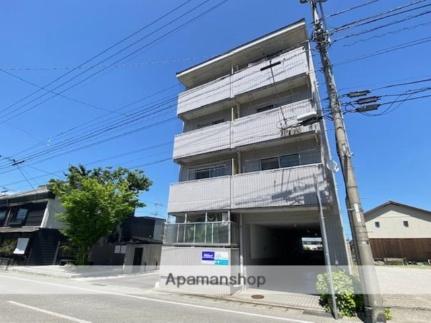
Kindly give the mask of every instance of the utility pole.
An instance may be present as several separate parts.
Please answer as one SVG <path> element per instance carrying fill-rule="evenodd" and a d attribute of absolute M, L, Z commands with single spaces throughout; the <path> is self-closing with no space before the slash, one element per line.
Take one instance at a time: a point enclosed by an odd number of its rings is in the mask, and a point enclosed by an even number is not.
<path fill-rule="evenodd" d="M 385 318 L 383 312 L 382 301 L 379 291 L 377 278 L 374 266 L 374 262 L 367 232 L 357 184 L 352 162 L 352 157 L 349 145 L 345 126 L 333 74 L 332 67 L 329 57 L 328 51 L 329 43 L 329 35 L 325 25 L 322 4 L 325 0 L 300 0 L 301 4 L 309 2 L 311 5 L 314 28 L 313 38 L 320 53 L 321 61 L 323 68 L 335 131 L 337 152 L 340 162 L 346 190 L 346 200 L 353 240 L 357 254 L 360 278 L 364 295 L 365 317 L 366 322 L 385 322 Z M 318 4 L 322 16 L 319 15 Z"/>

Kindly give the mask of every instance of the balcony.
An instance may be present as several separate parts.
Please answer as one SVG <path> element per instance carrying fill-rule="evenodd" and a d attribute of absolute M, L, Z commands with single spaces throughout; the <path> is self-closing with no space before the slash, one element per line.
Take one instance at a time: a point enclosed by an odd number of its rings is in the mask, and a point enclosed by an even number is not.
<path fill-rule="evenodd" d="M 168 208 L 168 213 L 195 211 L 237 209 L 246 209 L 266 207 L 286 207 L 293 206 L 304 207 L 309 206 L 314 207 L 318 204 L 314 184 L 314 175 L 317 180 L 323 203 L 329 203 L 329 189 L 320 163 L 301 166 L 254 172 L 235 175 L 184 182 L 171 185 L 170 190 Z"/>
<path fill-rule="evenodd" d="M 168 213 L 195 210 L 221 210 L 230 208 L 230 190 L 231 176 L 222 176 L 213 178 L 203 179 L 177 183 L 170 186 L 168 209 Z"/>
<path fill-rule="evenodd" d="M 239 237 L 238 230 L 238 226 L 235 222 L 227 221 L 221 221 L 219 222 L 206 222 L 184 223 L 169 223 L 165 224 L 165 227 L 163 243 L 170 245 L 206 245 L 215 246 L 234 245 L 238 244 Z"/>
<path fill-rule="evenodd" d="M 173 158 L 176 160 L 202 154 L 239 148 L 248 145 L 290 136 L 317 130 L 319 125 L 317 124 L 306 126 L 292 128 L 288 131 L 282 130 L 297 123 L 296 116 L 313 111 L 313 106 L 309 100 L 303 100 L 270 110 L 271 111 L 262 112 L 237 119 L 231 122 L 226 122 L 187 132 L 177 135 L 174 142 Z"/>
<path fill-rule="evenodd" d="M 177 114 L 180 115 L 202 107 L 216 104 L 222 104 L 223 102 L 257 89 L 266 87 L 275 83 L 276 84 L 308 72 L 308 64 L 307 53 L 302 46 L 291 51 L 282 54 L 269 60 L 264 61 L 252 66 L 248 67 L 233 74 L 222 77 L 210 82 L 186 91 L 180 94 L 178 100 L 178 107 Z M 261 69 L 270 65 L 274 67 L 261 70 Z"/>
<path fill-rule="evenodd" d="M 178 159 L 199 154 L 225 150 L 231 148 L 231 122 L 226 122 L 198 129 L 183 133 L 176 136 L 174 141 L 173 158 Z"/>
<path fill-rule="evenodd" d="M 314 181 L 314 175 L 316 177 L 323 203 L 327 203 L 328 199 L 328 188 L 323 176 L 323 172 L 320 165 L 311 165 L 301 166 L 249 173 L 235 175 L 232 188 L 233 193 L 232 199 L 234 202 L 233 208 L 238 209 L 242 209 L 266 207 L 297 206 L 317 206 L 317 199 Z"/>

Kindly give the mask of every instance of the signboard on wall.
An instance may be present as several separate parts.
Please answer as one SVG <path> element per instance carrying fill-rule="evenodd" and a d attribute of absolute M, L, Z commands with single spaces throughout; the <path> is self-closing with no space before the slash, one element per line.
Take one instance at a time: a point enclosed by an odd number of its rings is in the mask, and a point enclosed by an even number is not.
<path fill-rule="evenodd" d="M 203 264 L 224 265 L 229 265 L 229 253 L 226 251 L 202 251 L 201 256 L 201 263 Z"/>

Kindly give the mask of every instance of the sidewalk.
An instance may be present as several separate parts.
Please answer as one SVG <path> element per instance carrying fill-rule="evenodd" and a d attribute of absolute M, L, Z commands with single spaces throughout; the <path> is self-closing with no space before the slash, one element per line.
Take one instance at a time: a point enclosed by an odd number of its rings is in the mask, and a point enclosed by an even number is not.
<path fill-rule="evenodd" d="M 79 266 L 67 265 L 63 266 L 55 265 L 50 265 L 48 266 L 8 266 L 7 271 L 20 273 L 53 277 L 69 279 L 75 279 L 79 278 L 83 279 L 88 278 L 100 279 L 117 278 L 124 276 L 130 276 L 153 272 L 154 272 L 153 268 L 143 268 L 139 270 L 133 270 L 130 265 L 125 267 L 121 266 Z"/>

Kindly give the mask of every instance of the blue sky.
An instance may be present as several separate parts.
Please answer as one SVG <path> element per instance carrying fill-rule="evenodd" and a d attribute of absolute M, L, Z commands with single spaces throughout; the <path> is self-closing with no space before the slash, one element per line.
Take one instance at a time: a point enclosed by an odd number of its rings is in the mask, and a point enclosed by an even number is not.
<path fill-rule="evenodd" d="M 104 118 L 118 118 L 132 108 L 139 109 L 140 105 L 129 106 L 119 111 L 120 107 L 164 89 L 169 89 L 140 103 L 145 107 L 162 98 L 175 95 L 181 88 L 175 77 L 175 72 L 304 17 L 310 22 L 310 8 L 296 1 L 276 0 L 271 1 L 231 0 L 220 7 L 126 60 L 64 93 L 68 98 L 57 96 L 6 122 L 6 110 L 31 108 L 39 101 L 23 106 L 26 101 L 10 106 L 37 88 L 15 77 L 43 86 L 184 1 L 158 1 L 116 0 L 82 1 L 70 0 L 60 1 L 47 0 L 43 1 L 11 1 L 2 3 L 0 13 L 1 28 L 0 75 L 0 134 L 2 141 L 0 156 L 19 157 L 23 149 L 47 149 L 59 141 L 58 133 L 92 120 L 92 127 L 103 124 Z M 406 102 L 391 113 L 376 118 L 350 113 L 346 118 L 364 208 L 369 209 L 389 199 L 431 209 L 430 191 L 431 173 L 429 168 L 430 152 L 428 120 L 426 116 L 430 99 Z M 341 93 L 351 90 L 366 88 L 377 88 L 388 84 L 430 77 L 429 64 L 430 43 L 427 43 L 347 64 L 337 64 L 406 42 L 430 36 L 429 15 L 425 16 L 365 35 L 335 43 L 331 49 L 337 85 Z M 20 168 L 0 168 L 0 184 L 12 191 L 32 189 L 24 176 L 35 186 L 45 183 L 51 177 L 48 173 L 65 169 L 70 164 L 92 162 L 172 140 L 173 136 L 181 131 L 181 123 L 175 119 L 141 131 L 41 162 L 23 163 Z M 154 183 L 150 191 L 141 196 L 148 206 L 137 213 L 165 215 L 169 183 L 176 182 L 178 169 L 171 160 L 142 167 Z M 166 144 L 156 149 L 138 152 L 91 165 L 134 166 L 170 158 L 173 145 Z M 381 0 L 371 5 L 328 19 L 328 25 L 332 28 L 353 20 L 393 8 L 408 1 Z M 175 117 L 175 107 L 165 110 L 163 115 L 128 126 L 113 134 L 141 127 L 150 122 Z M 357 1 L 332 1 L 325 3 L 326 14 L 356 5 Z M 420 26 L 348 46 L 354 41 L 416 24 L 425 24 Z M 391 94 L 428 85 L 420 84 L 415 86 L 381 90 L 376 94 Z M 333 39 L 379 25 L 375 24 L 353 29 L 334 35 Z M 341 205 L 344 211 L 344 197 L 341 179 L 338 178 Z M 211 0 L 199 10 L 209 7 L 219 2 Z M 187 8 L 198 4 L 200 0 L 191 0 Z M 332 127 L 329 122 L 329 139 L 333 141 Z M 319 81 L 324 85 L 322 75 L 318 72 Z M 72 134 L 76 136 L 83 133 L 75 130 Z M 320 94 L 326 96 L 323 85 Z M 75 101 L 84 101 L 87 105 Z"/>

